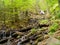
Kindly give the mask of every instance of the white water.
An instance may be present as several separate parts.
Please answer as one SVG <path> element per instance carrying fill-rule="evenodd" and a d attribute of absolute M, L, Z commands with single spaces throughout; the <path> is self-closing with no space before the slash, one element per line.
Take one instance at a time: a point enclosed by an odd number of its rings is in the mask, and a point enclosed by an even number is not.
<path fill-rule="evenodd" d="M 7 42 L 7 45 L 11 45 L 11 40 L 10 42 L 11 35 L 11 31 L 10 34 L 9 38 Z"/>
<path fill-rule="evenodd" d="M 6 32 L 3 30 L 2 29 L 3 39 L 6 38 Z"/>
<path fill-rule="evenodd" d="M 11 45 L 11 41 L 9 39 L 7 42 L 7 45 Z"/>
<path fill-rule="evenodd" d="M 17 45 L 21 45 L 21 42 L 18 42 Z"/>

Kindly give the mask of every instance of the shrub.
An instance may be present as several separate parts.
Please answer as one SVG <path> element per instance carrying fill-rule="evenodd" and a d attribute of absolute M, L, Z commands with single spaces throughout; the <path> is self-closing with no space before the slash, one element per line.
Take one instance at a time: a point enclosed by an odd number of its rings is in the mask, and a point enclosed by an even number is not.
<path fill-rule="evenodd" d="M 49 28 L 50 32 L 55 32 L 58 28 L 59 27 L 58 23 L 53 23 Z"/>

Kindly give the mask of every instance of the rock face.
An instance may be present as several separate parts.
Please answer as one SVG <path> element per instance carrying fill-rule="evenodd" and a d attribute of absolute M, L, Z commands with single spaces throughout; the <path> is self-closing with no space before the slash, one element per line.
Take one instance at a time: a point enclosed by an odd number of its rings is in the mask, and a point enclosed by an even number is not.
<path fill-rule="evenodd" d="M 59 40 L 55 38 L 52 37 L 48 38 L 48 39 L 38 43 L 38 45 L 60 45 L 60 40 Z"/>

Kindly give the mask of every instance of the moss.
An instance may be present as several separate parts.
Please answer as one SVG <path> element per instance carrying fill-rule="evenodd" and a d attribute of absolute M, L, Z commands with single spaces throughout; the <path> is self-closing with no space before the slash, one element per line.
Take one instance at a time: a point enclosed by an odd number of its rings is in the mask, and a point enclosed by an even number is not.
<path fill-rule="evenodd" d="M 37 32 L 38 31 L 34 28 L 32 29 L 31 30 L 32 35 L 33 34 Z"/>

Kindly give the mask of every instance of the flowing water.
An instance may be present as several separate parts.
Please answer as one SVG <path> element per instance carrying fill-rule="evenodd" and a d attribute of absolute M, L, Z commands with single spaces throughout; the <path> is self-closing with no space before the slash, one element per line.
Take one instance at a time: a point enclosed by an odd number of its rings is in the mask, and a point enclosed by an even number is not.
<path fill-rule="evenodd" d="M 18 42 L 17 45 L 21 45 L 21 42 Z"/>
<path fill-rule="evenodd" d="M 11 32 L 10 30 L 10 35 L 8 41 L 7 40 L 7 45 L 11 45 L 11 41 L 10 40 L 12 36 L 11 37 Z"/>
<path fill-rule="evenodd" d="M 11 43 L 10 38 L 7 42 L 7 45 L 11 45 Z"/>

